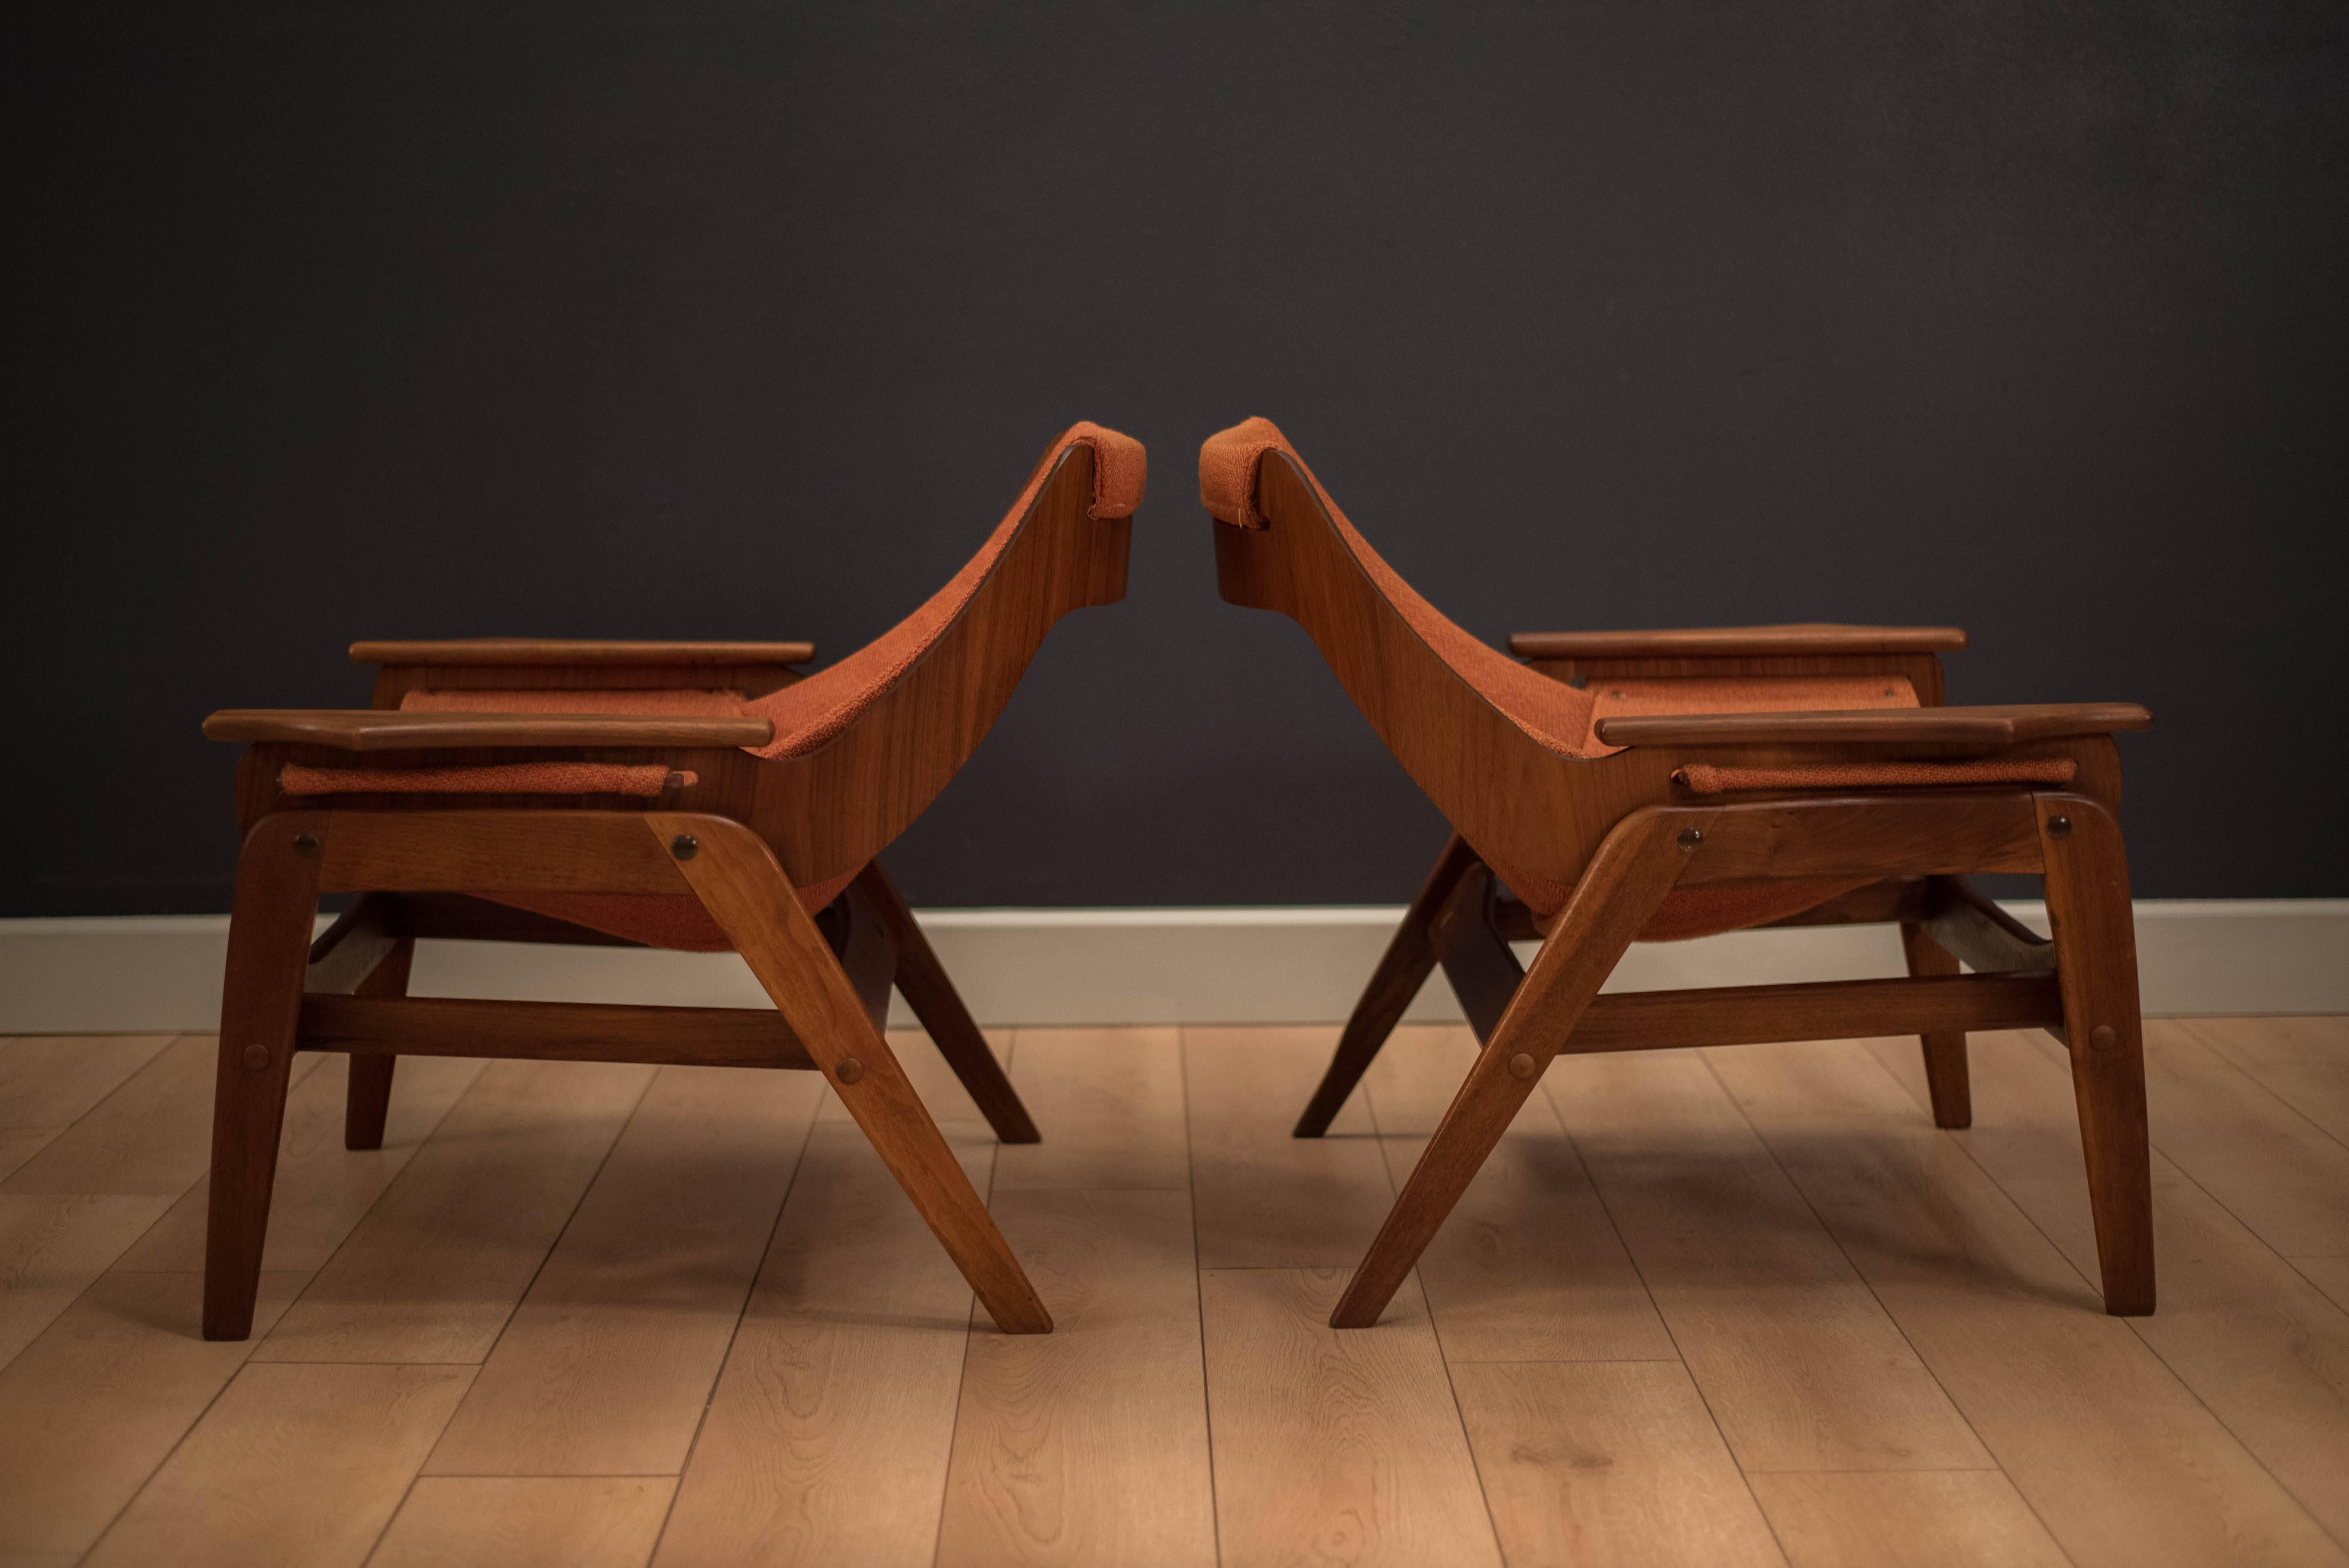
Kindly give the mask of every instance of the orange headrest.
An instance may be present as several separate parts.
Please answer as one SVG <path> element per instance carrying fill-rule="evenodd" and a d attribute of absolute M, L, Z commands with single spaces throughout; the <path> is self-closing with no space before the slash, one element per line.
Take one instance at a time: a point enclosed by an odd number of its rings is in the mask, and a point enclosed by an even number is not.
<path fill-rule="evenodd" d="M 1256 510 L 1254 501 L 1258 467 L 1265 452 L 1277 449 L 1294 455 L 1294 449 L 1274 424 L 1257 416 L 1210 437 L 1201 447 L 1199 460 L 1200 494 L 1203 504 L 1213 518 L 1228 524 L 1253 529 L 1267 528 L 1268 521 Z"/>
<path fill-rule="evenodd" d="M 1046 462 L 1071 445 L 1089 445 L 1094 451 L 1094 497 L 1087 516 L 1096 521 L 1127 517 L 1136 510 L 1143 497 L 1146 477 L 1146 452 L 1142 443 L 1122 433 L 1081 420 L 1066 430 L 1048 455 Z"/>

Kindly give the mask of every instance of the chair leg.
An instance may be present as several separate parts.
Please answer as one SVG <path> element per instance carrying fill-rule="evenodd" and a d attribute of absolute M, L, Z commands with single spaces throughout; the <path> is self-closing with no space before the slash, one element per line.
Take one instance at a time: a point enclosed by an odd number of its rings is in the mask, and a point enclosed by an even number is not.
<path fill-rule="evenodd" d="M 207 1340 L 243 1340 L 250 1336 L 318 891 L 325 813 L 287 813 L 264 818 L 244 841 L 236 878 L 223 991 L 212 1134 L 202 1326 Z"/>
<path fill-rule="evenodd" d="M 1920 1036 L 1935 1124 L 1943 1130 L 1970 1128 L 1971 1119 L 1969 1058 L 1966 1035 L 1961 1031 L 1934 1031 Z M 1940 946 L 1920 923 L 1902 922 L 1899 932 L 1910 976 L 1958 975 L 1961 968 L 1960 960 Z"/>
<path fill-rule="evenodd" d="M 1633 818 L 1612 832 L 1584 872 L 1534 963 L 1444 1118 L 1329 1321 L 1336 1328 L 1372 1326 L 1503 1134 L 1603 982 L 1681 875 L 1687 860 L 1673 837 L 1690 816 Z"/>
<path fill-rule="evenodd" d="M 767 844 L 740 824 L 709 817 L 659 812 L 647 816 L 647 825 L 664 847 L 686 832 L 698 839 L 698 852 L 678 863 L 689 884 L 735 945 L 1003 1333 L 1050 1333 L 1050 1316 L 813 922 L 800 905 Z"/>
<path fill-rule="evenodd" d="M 958 1078 L 1001 1141 L 1009 1143 L 1040 1142 L 1040 1132 L 891 879 L 877 861 L 868 863 L 854 885 L 868 896 L 895 941 L 896 954 L 895 984 L 936 1048 Z"/>
<path fill-rule="evenodd" d="M 896 945 L 887 923 L 863 890 L 853 885 L 814 918 L 874 1028 L 885 1036 L 894 978 L 898 965 Z"/>
<path fill-rule="evenodd" d="M 1526 975 L 1494 917 L 1497 891 L 1491 869 L 1480 863 L 1468 868 L 1433 923 L 1433 938 L 1444 973 L 1480 1046 L 1489 1041 Z"/>
<path fill-rule="evenodd" d="M 2071 1060 L 2106 1308 L 2111 1315 L 2149 1315 L 2156 1305 L 2147 1119 L 2134 934 L 2124 842 L 2117 822 L 2104 806 L 2085 797 L 2046 794 L 2037 797 L 2047 894 L 2065 1017 L 2064 1037 Z"/>
<path fill-rule="evenodd" d="M 379 1150 L 382 1146 L 397 1059 L 396 1054 L 352 1054 L 349 1058 L 347 1092 L 345 1147 L 352 1150 Z M 397 942 L 371 973 L 353 990 L 356 996 L 395 998 L 406 996 L 413 957 L 414 941 L 403 938 Z"/>
<path fill-rule="evenodd" d="M 1433 925 L 1465 872 L 1482 862 L 1456 832 L 1450 838 L 1373 973 L 1341 1034 L 1331 1063 L 1292 1132 L 1297 1138 L 1319 1138 L 1326 1131 L 1438 962 Z"/>

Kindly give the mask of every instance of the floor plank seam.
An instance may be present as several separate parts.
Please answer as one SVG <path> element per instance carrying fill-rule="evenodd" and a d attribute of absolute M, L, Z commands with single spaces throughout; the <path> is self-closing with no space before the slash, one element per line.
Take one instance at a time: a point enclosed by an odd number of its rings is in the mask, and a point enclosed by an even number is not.
<path fill-rule="evenodd" d="M 2138 1319 L 2124 1318 L 2132 1336 L 2144 1347 L 2183 1392 L 2240 1449 L 2245 1456 L 2275 1484 L 2281 1493 L 2309 1520 L 2312 1525 L 2334 1543 L 2349 1552 L 2349 1542 L 2326 1526 L 2298 1493 L 2265 1461 L 2232 1423 L 2227 1420 L 2146 1333 Z M 1966 1142 L 1943 1130 L 1938 1135 L 1950 1140 L 2030 1226 L 2090 1293 L 2101 1299 L 2101 1283 L 2089 1277 L 1987 1167 L 1979 1161 Z M 2242 1227 L 2247 1236 L 2289 1267 L 2291 1260 L 2282 1258 L 2260 1233 L 2222 1202 L 2155 1141 L 2152 1145 L 2179 1181 L 2209 1201 L 2213 1207 Z M 2047 1071 L 2063 1077 L 2068 1088 L 2070 1077 L 2066 1060 L 2059 1060 L 2044 1047 L 2030 1051 L 2031 1058 L 2041 1062 Z M 2153 1201 L 2158 1209 L 2164 1205 L 2158 1185 L 2154 1189 Z M 1862 1052 L 1889 1077 L 1895 1076 L 1869 1053 Z M 2305 1279 L 2295 1267 L 2294 1274 Z"/>
<path fill-rule="evenodd" d="M 104 1526 L 91 1538 L 89 1545 L 77 1558 L 78 1563 L 87 1559 L 113 1530 L 124 1515 L 172 1458 L 176 1456 L 196 1428 L 210 1412 L 228 1388 L 241 1377 L 245 1367 L 251 1365 L 249 1349 L 245 1359 L 229 1377 L 223 1380 L 221 1386 L 205 1403 L 193 1418 L 183 1428 L 154 1466 L 150 1468 L 136 1488 L 130 1489 L 123 1501 L 109 1517 Z M 182 1039 L 189 1037 L 187 1033 L 174 1035 L 162 1050 L 157 1053 L 156 1060 L 167 1053 Z M 110 1093 L 84 1113 L 84 1118 L 94 1113 L 111 1098 Z M 93 1280 L 91 1287 L 85 1287 L 84 1295 L 98 1283 Z M 248 1342 L 257 1347 L 258 1339 Z M 188 1190 L 191 1191 L 196 1182 L 191 1181 Z M 78 1125 L 83 1118 L 77 1118 L 74 1125 Z M 134 1078 L 139 1075 L 135 1073 L 130 1076 Z M 303 1288 L 307 1289 L 307 1280 Z M 102 1273 L 98 1278 L 105 1277 Z M 81 1297 L 77 1295 L 76 1302 Z M 185 1197 L 184 1191 L 180 1196 Z M 200 1181 L 203 1179 L 200 1177 L 196 1180 Z M 155 1222 L 160 1224 L 161 1220 Z M 119 1092 L 119 1087 L 115 1092 Z"/>
<path fill-rule="evenodd" d="M 974 1297 L 964 1314 L 964 1341 L 961 1362 L 956 1382 L 955 1418 L 949 1425 L 947 1460 L 941 1470 L 939 1501 L 929 1562 L 934 1568 L 941 1556 L 947 1512 L 951 1505 L 955 1451 L 959 1437 L 963 1402 L 968 1391 L 971 1346 L 976 1332 L 972 1324 L 979 1308 Z M 986 1187 L 981 1195 L 983 1203 L 992 1216 L 993 1183 L 998 1169 L 1001 1144 L 999 1137 L 990 1145 L 987 1159 Z M 1017 1060 L 1019 1029 L 1010 1030 L 1002 1066 L 1007 1080 Z"/>
<path fill-rule="evenodd" d="M 1715 1068 L 1710 1047 L 1697 1052 L 1709 1076 L 1807 1212 L 1886 1318 L 1985 1453 L 1996 1456 L 1963 1408 L 1892 1310 L 1883 1299 L 1842 1240 L 1785 1165 L 1775 1145 L 1754 1122 Z"/>
<path fill-rule="evenodd" d="M 610 1160 L 659 1075 L 659 1068 L 647 1075 L 642 1088 L 632 1102 L 626 1115 L 619 1119 L 613 1135 L 585 1182 L 582 1184 L 579 1193 L 563 1224 L 557 1228 L 539 1259 L 529 1279 L 515 1295 L 498 1330 L 476 1367 L 486 1366 L 504 1336 L 521 1305 L 533 1290 L 587 1197 L 602 1176 Z M 440 1432 L 436 1433 L 432 1444 L 427 1448 L 403 1488 L 398 1503 L 389 1511 L 361 1560 L 362 1565 L 372 1559 L 379 1550 L 385 1538 L 412 1497 L 417 1481 L 430 1464 L 431 1459 L 449 1425 L 454 1421 L 467 1397 L 471 1393 L 472 1384 L 469 1383 L 466 1393 L 451 1405 Z M 451 1111 L 473 1092 L 473 1085 L 469 1085 L 464 1094 L 459 1096 L 450 1108 Z M 419 1365 L 448 1365 L 448 1363 L 413 1363 Z"/>
<path fill-rule="evenodd" d="M 1711 1422 L 1714 1435 L 1730 1459 L 1748 1498 L 1784 1563 L 1792 1564 L 1794 1557 L 1753 1486 L 1747 1469 L 1728 1439 L 1712 1398 L 1687 1363 L 1686 1354 L 1668 1315 L 1662 1312 L 1635 1251 L 1631 1248 L 1602 1187 L 1589 1166 L 1547 1079 L 1547 1068 L 1537 1086 L 1573 1157 L 1651 1306 Z"/>
<path fill-rule="evenodd" d="M 734 1354 L 750 1302 L 753 1299 L 792 1194 L 803 1171 L 826 1096 L 820 1094 L 814 1097 L 802 1132 L 801 1145 L 761 1253 L 760 1264 L 752 1273 L 723 1354 L 719 1358 L 691 1436 L 646 1560 L 647 1564 L 657 1561 L 674 1516 L 684 1480 L 698 1449 L 718 1390 Z"/>
<path fill-rule="evenodd" d="M 1491 1491 L 1484 1474 L 1483 1464 L 1469 1432 L 1467 1419 L 1453 1373 L 1453 1363 L 1442 1329 L 1435 1301 L 1416 1263 L 1409 1272 L 1410 1282 L 1418 1292 L 1428 1314 L 1430 1334 L 1436 1346 L 1438 1363 L 1444 1367 L 1446 1391 L 1451 1397 L 1454 1418 L 1475 1479 L 1496 1558 L 1506 1563 L 1499 1522 L 1494 1511 Z M 1392 1161 L 1388 1159 L 1389 1139 L 1404 1135 L 1387 1133 L 1379 1114 L 1377 1096 L 1366 1071 L 1360 1088 L 1380 1147 L 1380 1165 L 1392 1194 L 1400 1195 Z"/>
<path fill-rule="evenodd" d="M 1222 1513 L 1216 1468 L 1212 1387 L 1207 1375 L 1203 1275 L 1200 1255 L 1195 1162 L 1192 1130 L 1187 1028 L 1176 1028 L 1177 1077 L 1183 1109 L 1185 1175 L 1193 1240 L 1193 1277 L 1195 1310 L 1200 1343 L 1201 1398 L 1208 1456 L 1207 1471 L 1216 1568 L 1223 1563 Z"/>
<path fill-rule="evenodd" d="M 2047 1539 L 2066 1560 L 2076 1563 L 2077 1560 L 2064 1544 L 2038 1506 L 2025 1491 L 2004 1468 L 2004 1463 L 1998 1453 L 1975 1428 L 1971 1418 L 1942 1383 L 1939 1374 L 1919 1351 L 1919 1360 L 1938 1387 L 1941 1387 L 1945 1398 L 1950 1398 L 1952 1407 L 1982 1448 L 1998 1464 L 1999 1472 L 2007 1475 L 2008 1481 L 2018 1498 L 2038 1523 Z M 2021 1217 L 2034 1233 L 2039 1234 L 2059 1260 L 2094 1291 L 2099 1288 L 2092 1282 L 2087 1282 L 2077 1267 L 2055 1243 L 2038 1224 L 2029 1212 L 1996 1179 L 1982 1162 L 1976 1159 L 1972 1150 L 1963 1140 L 1958 1139 L 1953 1131 L 1938 1128 L 1934 1129 L 1934 1136 L 1958 1149 L 1969 1163 L 1989 1181 L 1992 1190 L 1996 1191 L 2003 1202 Z M 1909 1100 L 1919 1112 L 1930 1118 L 1931 1114 L 1930 1105 L 1920 1102 L 1906 1084 L 1884 1063 L 1872 1053 L 1863 1047 L 1858 1053 L 1879 1072 L 1891 1080 Z M 1908 1339 L 1907 1333 L 1895 1317 L 1893 1321 L 1896 1328 L 1899 1328 L 1904 1341 Z M 1889 1307 L 1883 1305 L 1881 1298 L 1878 1297 L 1878 1304 L 1886 1312 L 1889 1318 L 1892 1315 Z M 1777 1163 L 1776 1152 L 1772 1149 L 1771 1154 L 1774 1163 Z M 1718 1073 L 1714 1071 L 1713 1076 L 1717 1083 L 1721 1082 Z M 1744 1107 L 1738 1107 L 1741 1117 L 1744 1117 Z M 1729 1095 L 1733 1105 L 1736 1104 L 1734 1095 Z M 1707 1063 L 1708 1070 L 1712 1071 L 1712 1063 L 1708 1057 Z M 1871 1296 L 1877 1295 L 1871 1284 L 1869 1288 Z M 1724 1094 L 1728 1094 L 1727 1086 L 1723 1082 L 1723 1087 Z M 1768 1150 L 1767 1139 L 1764 1139 L 1764 1147 Z M 1757 1128 L 1754 1134 L 1759 1139 L 1761 1135 Z M 1751 1128 L 1751 1118 L 1744 1118 Z M 1808 1200 L 1806 1194 L 1805 1201 L 1808 1207 Z M 1841 1244 L 1838 1240 L 1837 1246 L 1841 1251 Z M 2082 1178 L 2085 1185 L 2085 1171 Z M 1857 1273 L 1856 1263 L 1853 1267 Z M 1911 1342 L 1912 1350 L 1916 1349 Z M 1850 1261 L 1847 1253 L 1847 1261 Z"/>
<path fill-rule="evenodd" d="M 56 1130 L 59 1138 L 102 1110 L 104 1107 L 161 1060 L 184 1039 L 197 1037 L 191 1032 L 171 1035 L 163 1047 L 76 1118 Z M 61 1318 L 114 1269 L 110 1259 L 108 1266 L 98 1271 L 79 1292 L 60 1305 L 58 1311 L 16 1350 L 0 1360 L 0 1372 L 4 1372 L 26 1352 L 47 1332 L 47 1326 Z M 129 1241 L 114 1256 L 118 1260 L 132 1252 L 155 1228 L 162 1224 L 173 1207 L 204 1181 L 208 1171 L 195 1177 L 177 1193 L 152 1194 L 168 1197 L 171 1200 L 148 1226 Z M 66 1195 L 99 1197 L 115 1195 L 105 1193 Z M 0 1181 L 0 1191 L 5 1191 L 5 1182 Z M 295 1085 L 289 1084 L 289 1093 Z"/>
<path fill-rule="evenodd" d="M 2275 1484 L 2281 1492 L 2305 1514 L 2318 1531 L 2345 1551 L 2349 1551 L 2349 1538 L 2329 1528 L 2292 1486 L 2260 1455 L 2247 1437 L 2209 1403 L 2203 1394 L 2178 1366 L 2174 1365 L 2157 1342 L 2147 1334 L 2141 1318 L 2123 1319 L 2134 1336 L 2178 1385 Z M 2305 1276 L 2244 1218 L 2232 1209 L 2156 1140 L 2151 1140 L 2154 1150 L 2166 1161 L 2176 1180 L 2204 1198 L 2218 1211 L 2240 1225 L 2249 1238 L 2305 1281 Z M 2101 1298 L 2101 1284 L 2089 1278 L 2033 1220 L 2033 1228 L 2048 1240 L 2048 1243 L 2085 1284 Z M 2034 1058 L 2069 1082 L 2068 1066 L 2044 1048 L 2032 1053 Z M 1967 1157 L 2028 1221 L 2031 1217 L 1997 1181 L 1997 1178 L 1973 1158 L 1969 1148 Z M 2158 1211 L 2166 1206 L 2158 1185 L 2154 1186 L 2152 1200 Z M 2213 1050 L 2209 1054 L 2238 1073 L 2241 1072 Z"/>
<path fill-rule="evenodd" d="M 2233 1060 L 2230 1055 L 2218 1048 L 2189 1023 L 2182 1030 L 2186 1037 L 2216 1063 L 2248 1084 L 2262 1097 L 2274 1102 L 2298 1122 L 2336 1147 L 2349 1150 L 2349 1146 L 2329 1128 L 2311 1118 L 2288 1097 L 2270 1085 L 2258 1074 Z"/>

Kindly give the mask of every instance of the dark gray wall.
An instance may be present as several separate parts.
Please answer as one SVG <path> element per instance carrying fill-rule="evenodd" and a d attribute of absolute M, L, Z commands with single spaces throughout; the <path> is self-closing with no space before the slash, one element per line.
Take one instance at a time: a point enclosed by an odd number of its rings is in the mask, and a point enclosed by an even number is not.
<path fill-rule="evenodd" d="M 363 704 L 367 680 L 339 652 L 356 635 L 812 636 L 836 656 L 910 609 L 973 549 L 1058 428 L 1092 417 L 1152 446 L 1128 602 L 1063 622 L 978 759 L 892 855 L 916 901 L 946 905 L 1385 901 L 1405 897 L 1443 830 L 1293 625 L 1217 602 L 1192 465 L 1202 436 L 1252 412 L 1278 419 L 1393 563 L 1475 632 L 1839 619 L 1963 624 L 1978 645 L 1951 665 L 1955 700 L 2143 699 L 2161 725 L 2125 743 L 2138 892 L 2151 896 L 2349 894 L 2339 813 L 2343 454 L 2349 424 L 2349 7 L 2308 4 L 1997 3 L 1079 6 L 389 3 L 240 8 L 88 6 L 7 48 L 14 260 L 5 596 L 11 690 L 5 914 L 225 909 L 233 750 L 197 738 L 211 707 Z"/>

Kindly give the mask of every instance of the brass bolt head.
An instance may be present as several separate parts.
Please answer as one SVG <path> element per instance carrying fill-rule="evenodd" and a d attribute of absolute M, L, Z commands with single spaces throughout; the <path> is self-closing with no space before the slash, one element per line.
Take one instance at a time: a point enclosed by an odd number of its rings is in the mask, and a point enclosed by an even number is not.
<path fill-rule="evenodd" d="M 688 861 L 698 854 L 699 846 L 697 839 L 691 834 L 681 834 L 675 837 L 669 846 L 674 858 L 679 861 Z"/>
<path fill-rule="evenodd" d="M 2059 840 L 2067 837 L 2073 829 L 2068 816 L 2055 815 L 2046 819 L 2045 831 L 2047 838 Z"/>
<path fill-rule="evenodd" d="M 1694 852 L 1703 842 L 1703 834 L 1702 830 L 1692 826 L 1680 830 L 1677 841 L 1679 848 L 1684 852 Z"/>
<path fill-rule="evenodd" d="M 1535 1076 L 1537 1067 L 1534 1057 L 1526 1053 L 1517 1053 L 1511 1057 L 1508 1064 L 1508 1069 L 1513 1076 L 1522 1080 L 1531 1079 Z"/>
<path fill-rule="evenodd" d="M 270 1065 L 271 1056 L 266 1047 L 257 1042 L 245 1047 L 242 1054 L 243 1064 L 249 1071 L 263 1071 Z"/>
<path fill-rule="evenodd" d="M 299 832 L 292 840 L 292 847 L 295 855 L 306 858 L 317 856 L 319 850 L 319 840 L 309 832 Z"/>
<path fill-rule="evenodd" d="M 836 1078 L 843 1084 L 853 1085 L 860 1081 L 864 1072 L 864 1064 L 857 1058 L 851 1057 L 841 1059 L 834 1070 Z"/>

